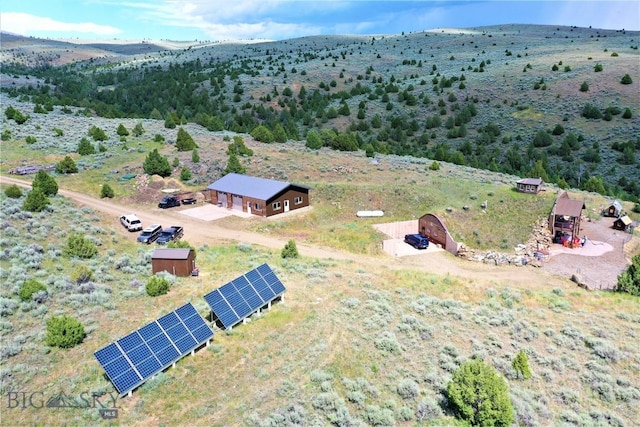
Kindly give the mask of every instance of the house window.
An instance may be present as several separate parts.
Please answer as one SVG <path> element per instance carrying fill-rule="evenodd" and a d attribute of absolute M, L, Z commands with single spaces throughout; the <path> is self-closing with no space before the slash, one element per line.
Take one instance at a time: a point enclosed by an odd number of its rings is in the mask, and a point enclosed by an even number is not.
<path fill-rule="evenodd" d="M 254 209 L 257 210 L 261 210 L 262 208 L 262 207 L 259 203 L 255 203 L 254 205 Z"/>
<path fill-rule="evenodd" d="M 302 197 L 299 196 L 294 198 L 294 204 L 301 204 L 303 200 Z"/>
<path fill-rule="evenodd" d="M 275 202 L 272 204 L 273 210 L 277 210 L 281 209 L 281 202 Z"/>

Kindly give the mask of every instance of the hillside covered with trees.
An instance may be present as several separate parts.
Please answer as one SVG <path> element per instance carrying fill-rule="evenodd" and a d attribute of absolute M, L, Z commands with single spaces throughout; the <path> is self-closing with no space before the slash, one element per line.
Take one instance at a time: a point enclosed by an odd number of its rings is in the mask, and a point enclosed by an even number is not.
<path fill-rule="evenodd" d="M 326 146 L 345 151 L 365 150 L 370 157 L 376 153 L 410 155 L 522 176 L 539 177 L 563 187 L 573 187 L 635 201 L 640 199 L 640 107 L 638 98 L 640 74 L 639 33 L 586 28 L 512 25 L 474 29 L 373 36 L 321 36 L 257 44 L 209 45 L 114 58 L 76 62 L 62 66 L 27 67 L 18 55 L 3 70 L 11 77 L 1 89 L 10 95 L 36 103 L 35 110 L 5 115 L 19 124 L 30 114 L 45 114 L 55 105 L 82 107 L 84 114 L 113 118 L 151 118 L 164 120 L 167 128 L 195 122 L 212 131 L 227 130 L 251 135 L 265 144 L 295 140 L 314 148 Z"/>

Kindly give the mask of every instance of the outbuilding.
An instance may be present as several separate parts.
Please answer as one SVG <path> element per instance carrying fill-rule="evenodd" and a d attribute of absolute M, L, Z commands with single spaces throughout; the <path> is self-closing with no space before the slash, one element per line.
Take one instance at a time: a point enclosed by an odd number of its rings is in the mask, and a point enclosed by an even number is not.
<path fill-rule="evenodd" d="M 633 224 L 633 221 L 628 217 L 630 216 L 625 215 L 615 220 L 612 227 L 617 230 L 628 231 L 629 231 Z"/>
<path fill-rule="evenodd" d="M 539 193 L 542 188 L 543 184 L 543 180 L 540 178 L 523 178 L 525 179 L 517 180 L 516 185 L 517 191 L 525 193 L 534 194 Z"/>
<path fill-rule="evenodd" d="M 155 274 L 162 271 L 166 271 L 176 276 L 190 276 L 196 270 L 195 261 L 195 250 L 188 248 L 156 248 L 152 255 L 152 273 Z"/>
<path fill-rule="evenodd" d="M 210 192 L 211 203 L 231 209 L 235 209 L 259 216 L 268 217 L 309 206 L 309 188 L 298 184 L 250 176 L 241 174 L 232 173 L 224 176 L 207 187 Z"/>
<path fill-rule="evenodd" d="M 575 247 L 580 241 L 580 231 L 582 212 L 586 207 L 584 200 L 578 200 L 570 199 L 567 191 L 562 191 L 557 198 L 551 212 L 549 223 L 553 238 L 556 243 L 561 243 L 569 247 Z"/>
<path fill-rule="evenodd" d="M 419 234 L 428 238 L 430 242 L 438 245 L 452 254 L 458 255 L 459 245 L 452 237 L 443 220 L 434 214 L 428 213 L 419 218 L 418 222 Z"/>
<path fill-rule="evenodd" d="M 603 211 L 603 216 L 610 217 L 620 218 L 622 214 L 622 204 L 617 200 L 613 200 Z"/>

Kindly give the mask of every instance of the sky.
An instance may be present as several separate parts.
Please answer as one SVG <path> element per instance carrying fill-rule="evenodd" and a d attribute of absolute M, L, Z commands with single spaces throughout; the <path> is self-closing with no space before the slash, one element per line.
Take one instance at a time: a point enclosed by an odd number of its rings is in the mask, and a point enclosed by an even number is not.
<path fill-rule="evenodd" d="M 489 0 L 432 1 L 336 0 L 129 0 L 3 0 L 0 6 L 0 30 L 27 36 L 56 39 L 127 40 L 223 41 L 228 40 L 279 40 L 314 35 L 337 34 L 395 34 L 443 28 L 467 28 L 480 26 L 506 24 L 528 24 L 561 25 L 619 30 L 640 30 L 640 0 L 600 1 L 569 0 L 523 1 Z"/>

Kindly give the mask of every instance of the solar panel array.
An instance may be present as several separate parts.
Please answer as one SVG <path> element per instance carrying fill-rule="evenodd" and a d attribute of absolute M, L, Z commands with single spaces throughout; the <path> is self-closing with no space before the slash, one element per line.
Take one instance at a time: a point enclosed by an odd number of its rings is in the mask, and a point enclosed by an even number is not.
<path fill-rule="evenodd" d="M 101 349 L 97 350 L 94 355 L 121 396 L 132 390 L 144 382 L 149 378 L 167 367 L 207 341 L 213 336 L 213 332 L 190 302 L 123 337 Z"/>
<path fill-rule="evenodd" d="M 227 330 L 249 315 L 283 294 L 285 287 L 273 271 L 270 266 L 265 263 L 204 296 L 213 313 Z"/>

